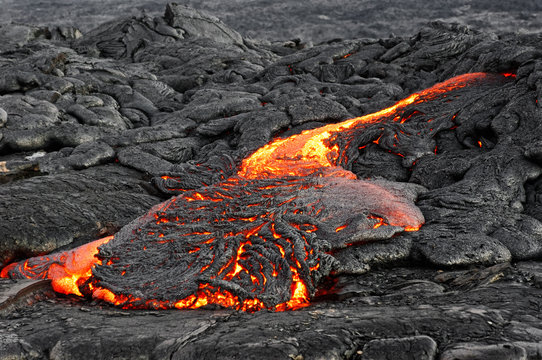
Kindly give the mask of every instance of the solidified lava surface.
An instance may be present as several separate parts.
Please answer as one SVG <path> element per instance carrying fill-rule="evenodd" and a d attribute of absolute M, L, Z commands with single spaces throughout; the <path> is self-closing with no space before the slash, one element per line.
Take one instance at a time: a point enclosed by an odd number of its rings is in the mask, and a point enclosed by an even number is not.
<path fill-rule="evenodd" d="M 514 80 L 515 74 L 472 73 L 458 76 L 412 95 L 390 107 L 375 113 L 273 140 L 243 160 L 236 175 L 216 184 L 189 191 L 185 190 L 179 195 L 153 208 L 145 215 L 124 228 L 116 235 L 65 253 L 35 258 L 6 267 L 0 275 L 14 278 L 53 279 L 53 289 L 65 294 L 85 295 L 102 299 L 125 308 L 193 308 L 213 304 L 245 310 L 273 309 L 278 310 L 294 309 L 306 305 L 314 294 L 319 281 L 333 270 L 333 252 L 359 243 L 387 239 L 402 231 L 417 231 L 424 222 L 423 216 L 413 202 L 424 189 L 420 186 L 379 181 L 357 180 L 353 173 L 340 166 L 351 167 L 352 155 L 369 144 L 362 136 L 373 128 L 395 123 L 394 133 L 381 134 L 373 143 L 392 141 L 393 154 L 413 163 L 420 152 L 429 151 L 427 139 L 436 127 L 454 129 L 457 102 L 464 101 L 463 96 L 473 91 L 490 96 Z M 439 119 L 416 108 L 427 103 L 433 108 L 439 105 Z M 162 179 L 171 182 L 177 178 L 165 175 Z M 410 139 L 402 145 L 399 136 Z"/>
<path fill-rule="evenodd" d="M 489 33 L 452 23 L 430 22 L 411 34 L 377 39 L 337 39 L 315 44 L 303 40 L 265 41 L 246 38 L 210 14 L 170 3 L 161 16 L 142 15 L 115 19 L 83 34 L 75 28 L 13 24 L 2 26 L 0 59 L 0 259 L 3 275 L 36 279 L 49 278 L 58 293 L 51 293 L 49 281 L 0 279 L 0 355 L 31 358 L 114 358 L 119 356 L 182 359 L 276 358 L 295 359 L 366 359 L 379 357 L 445 359 L 492 358 L 539 359 L 542 339 L 540 305 L 542 242 L 542 138 L 540 101 L 542 92 L 542 43 L 538 33 Z M 200 308 L 188 311 L 153 309 Z"/>

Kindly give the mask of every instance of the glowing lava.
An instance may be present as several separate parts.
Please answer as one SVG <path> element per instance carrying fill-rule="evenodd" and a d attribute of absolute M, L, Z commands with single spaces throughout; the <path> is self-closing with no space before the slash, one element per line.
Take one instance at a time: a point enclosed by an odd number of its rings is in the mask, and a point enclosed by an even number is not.
<path fill-rule="evenodd" d="M 390 107 L 375 113 L 274 140 L 243 160 L 237 175 L 219 184 L 186 192 L 152 208 L 148 213 L 122 229 L 119 233 L 65 252 L 33 258 L 7 266 L 0 273 L 2 277 L 51 279 L 54 289 L 59 293 L 98 298 L 124 308 L 196 308 L 211 304 L 248 311 L 267 309 L 279 311 L 307 306 L 323 264 L 322 259 L 327 256 L 318 244 L 318 236 L 328 237 L 334 248 L 341 248 L 360 241 L 388 238 L 400 231 L 417 231 L 423 223 L 423 216 L 413 204 L 414 198 L 405 200 L 396 193 L 386 191 L 388 184 L 358 181 L 353 173 L 340 167 L 349 144 L 339 144 L 336 140 L 344 134 L 363 131 L 368 125 L 385 121 L 403 121 L 402 115 L 409 106 L 434 99 L 452 90 L 467 86 L 488 76 L 482 72 L 459 76 L 412 95 Z M 146 253 L 145 259 L 152 259 L 153 275 L 165 281 L 168 285 L 153 281 L 137 284 L 139 262 L 122 259 L 113 255 L 124 250 L 134 254 Z M 363 201 L 371 204 L 365 209 L 358 209 Z M 177 283 L 171 283 L 170 279 L 179 279 Z M 134 282 L 139 288 L 130 288 Z M 127 286 L 121 285 L 124 278 Z"/>
<path fill-rule="evenodd" d="M 410 105 L 428 101 L 453 90 L 467 86 L 471 83 L 485 78 L 489 75 L 485 73 L 470 73 L 455 77 L 423 91 L 413 94 L 390 107 L 374 113 L 352 119 L 336 124 L 331 124 L 315 129 L 303 131 L 302 133 L 282 139 L 277 139 L 257 150 L 254 154 L 243 160 L 241 168 L 238 173 L 239 176 L 251 179 L 266 177 L 305 176 L 319 172 L 321 176 L 339 176 L 356 179 L 353 173 L 338 167 L 339 158 L 342 153 L 337 144 L 331 144 L 330 139 L 335 135 L 350 129 L 363 128 L 370 124 L 383 121 L 390 116 L 401 119 L 401 112 Z"/>
<path fill-rule="evenodd" d="M 109 236 L 65 252 L 31 258 L 22 262 L 10 264 L 1 270 L 0 277 L 6 278 L 11 273 L 17 273 L 24 274 L 24 277 L 34 279 L 52 279 L 52 285 L 54 290 L 63 294 L 72 294 L 83 296 L 78 287 L 92 276 L 91 270 L 94 265 L 101 261 L 94 256 L 98 253 L 98 247 L 110 241 L 114 236 Z"/>

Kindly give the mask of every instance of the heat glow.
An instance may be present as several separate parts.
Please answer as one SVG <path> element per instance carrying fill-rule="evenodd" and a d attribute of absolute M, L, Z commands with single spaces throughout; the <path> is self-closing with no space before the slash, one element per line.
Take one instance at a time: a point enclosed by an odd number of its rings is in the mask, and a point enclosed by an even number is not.
<path fill-rule="evenodd" d="M 318 171 L 324 176 L 338 176 L 356 179 L 354 174 L 337 166 L 340 155 L 340 150 L 337 144 L 330 144 L 330 138 L 334 135 L 350 129 L 362 127 L 382 121 L 401 112 L 407 107 L 411 105 L 431 100 L 447 92 L 467 86 L 472 82 L 482 79 L 489 75 L 485 73 L 470 73 L 455 77 L 430 88 L 411 95 L 390 107 L 374 113 L 351 119 L 335 124 L 331 124 L 315 129 L 307 130 L 284 139 L 280 138 L 272 141 L 258 150 L 250 156 L 243 160 L 241 168 L 237 174 L 242 177 L 252 179 L 265 177 L 304 176 L 312 174 Z"/>
<path fill-rule="evenodd" d="M 225 181 L 222 185 L 224 193 L 210 194 L 196 191 L 163 203 L 161 208 L 155 208 L 146 216 L 154 216 L 157 224 L 171 221 L 158 215 L 161 211 L 178 201 L 195 202 L 220 202 L 228 200 L 227 189 L 234 186 L 241 180 L 315 176 L 322 177 L 337 177 L 356 179 L 355 174 L 338 166 L 344 150 L 331 141 L 334 136 L 351 129 L 362 129 L 372 124 L 384 121 L 402 121 L 401 113 L 409 106 L 436 98 L 452 90 L 466 86 L 487 76 L 485 73 L 472 73 L 456 77 L 427 89 L 411 95 L 392 106 L 375 113 L 310 130 L 285 138 L 277 138 L 244 159 L 236 176 Z M 80 296 L 91 296 L 125 308 L 131 308 L 138 298 L 116 294 L 93 281 L 93 268 L 103 263 L 97 256 L 100 246 L 112 240 L 113 235 L 65 252 L 33 258 L 7 266 L 0 273 L 1 277 L 14 276 L 33 279 L 42 278 L 51 279 L 54 290 L 63 294 L 72 294 Z M 267 307 L 257 298 L 241 300 L 229 291 L 206 284 L 200 284 L 196 295 L 191 295 L 178 301 L 173 304 L 157 300 L 148 302 L 145 306 L 151 308 L 163 308 L 192 309 L 211 304 L 244 310 L 259 310 Z M 250 228 L 250 223 L 256 223 L 259 219 L 255 216 L 244 219 L 233 219 L 247 224 L 246 230 L 231 235 L 245 237 L 233 258 L 221 268 L 219 274 L 226 280 L 250 273 L 242 264 L 252 237 L 258 235 L 264 223 Z M 271 310 L 280 311 L 308 306 L 309 301 L 309 292 L 299 273 L 301 266 L 290 266 L 291 280 L 291 295 L 290 300 L 275 306 Z M 263 274 L 256 276 L 250 274 L 253 284 L 263 285 L 269 280 Z M 371 217 L 374 229 L 390 225 L 380 217 Z M 209 242 L 215 241 L 212 233 L 195 232 L 185 235 L 198 236 L 206 236 Z M 404 231 L 417 231 L 422 224 L 415 223 L 410 225 L 401 225 Z M 308 233 L 315 231 L 314 225 L 306 224 L 297 227 Z M 167 244 L 170 240 L 162 235 L 156 234 L 161 243 Z M 274 225 L 270 225 L 274 239 L 280 239 L 281 235 L 274 231 Z M 347 225 L 340 225 L 334 230 L 340 234 Z M 278 249 L 284 258 L 286 251 L 277 243 Z M 188 252 L 195 255 L 201 248 L 195 247 Z M 310 268 L 311 272 L 319 269 L 317 265 Z M 284 202 L 295 201 L 295 192 L 291 199 Z M 211 263 L 200 271 L 205 272 Z M 278 273 L 273 270 L 273 277 Z"/>

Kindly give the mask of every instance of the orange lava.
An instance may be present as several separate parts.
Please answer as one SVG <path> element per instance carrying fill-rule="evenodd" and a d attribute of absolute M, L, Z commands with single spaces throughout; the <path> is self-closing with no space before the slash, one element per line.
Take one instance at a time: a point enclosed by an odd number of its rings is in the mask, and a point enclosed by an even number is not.
<path fill-rule="evenodd" d="M 412 95 L 390 107 L 375 113 L 310 130 L 285 138 L 279 138 L 262 147 L 244 160 L 236 176 L 247 179 L 258 179 L 293 176 L 329 176 L 356 179 L 355 175 L 337 165 L 341 156 L 339 146 L 330 142 L 332 136 L 345 130 L 364 126 L 388 119 L 410 105 L 430 100 L 448 91 L 466 86 L 471 82 L 486 77 L 485 73 L 473 73 L 459 76 Z M 88 281 L 92 276 L 92 268 L 101 262 L 96 256 L 99 246 L 110 241 L 114 236 L 108 236 L 72 250 L 52 255 L 37 257 L 5 267 L 0 273 L 0 277 L 7 277 L 11 270 L 17 269 L 22 277 L 51 279 L 54 290 L 60 293 L 83 296 L 81 286 L 86 283 L 86 295 L 90 291 L 93 297 L 131 309 L 130 303 L 137 299 L 122 295 L 117 295 Z M 244 310 L 259 310 L 266 307 L 259 299 L 247 299 L 243 301 L 229 292 L 206 284 L 200 284 L 197 295 L 191 295 L 172 304 L 155 300 L 149 302 L 145 305 L 151 308 L 188 308 L 192 309 L 211 304 Z M 296 268 L 290 267 L 292 278 L 290 301 L 275 306 L 272 310 L 281 311 L 307 306 L 309 302 L 309 293 Z M 247 241 L 240 246 L 234 259 L 235 265 L 230 267 L 230 262 L 220 272 L 231 269 L 225 277 L 231 279 L 245 270 L 239 262 L 245 253 L 244 245 L 250 242 L 249 237 L 259 232 L 257 227 L 244 234 Z M 212 198 L 193 191 L 191 197 L 181 195 L 185 201 L 223 201 L 227 195 L 219 194 Z M 381 218 L 374 217 L 374 229 L 387 224 Z M 404 226 L 404 231 L 417 231 L 419 227 Z M 224 187 L 235 185 L 235 178 L 225 182 Z M 343 230 L 347 225 L 336 227 L 336 232 Z M 170 206 L 174 199 L 163 204 L 164 207 Z M 155 213 L 157 221 L 167 222 L 167 219 L 158 219 Z M 252 277 L 252 282 L 260 282 L 256 277 Z M 284 258 L 284 250 L 277 244 Z M 398 121 L 402 118 L 395 115 L 394 120 Z M 273 233 L 274 238 L 280 238 L 279 234 Z M 256 219 L 249 217 L 248 222 Z M 197 252 L 199 248 L 189 251 Z M 316 270 L 318 265 L 310 269 Z"/>
<path fill-rule="evenodd" d="M 64 294 L 73 294 L 83 296 L 78 287 L 92 276 L 91 272 L 93 265 L 101 263 L 95 256 L 98 252 L 98 247 L 110 241 L 114 236 L 108 236 L 65 252 L 50 255 L 31 258 L 22 262 L 17 263 L 13 263 L 5 267 L 0 273 L 0 277 L 4 278 L 8 277 L 8 272 L 17 267 L 20 267 L 20 272 L 26 275 L 27 278 L 36 279 L 51 279 L 53 288 L 57 292 Z M 46 269 L 42 269 L 39 265 L 45 263 L 50 264 Z"/>
<path fill-rule="evenodd" d="M 238 175 L 245 178 L 254 179 L 265 177 L 306 176 L 317 172 L 322 176 L 337 176 L 356 179 L 354 174 L 337 166 L 340 155 L 338 145 L 332 145 L 328 142 L 332 136 L 347 129 L 364 126 L 368 124 L 379 122 L 413 104 L 419 103 L 433 99 L 440 95 L 449 91 L 467 86 L 471 82 L 487 77 L 487 73 L 470 73 L 455 77 L 432 87 L 414 94 L 398 102 L 392 106 L 377 112 L 360 117 L 350 119 L 340 123 L 327 125 L 319 128 L 303 131 L 302 133 L 285 138 L 279 138 L 262 147 L 250 156 L 243 160 Z"/>

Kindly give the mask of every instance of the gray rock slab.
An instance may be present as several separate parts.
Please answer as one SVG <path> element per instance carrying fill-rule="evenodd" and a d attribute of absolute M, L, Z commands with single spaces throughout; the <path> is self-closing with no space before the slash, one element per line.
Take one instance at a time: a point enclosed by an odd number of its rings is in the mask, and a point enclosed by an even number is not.
<path fill-rule="evenodd" d="M 116 166 L 111 166 L 95 167 L 79 172 L 68 172 L 56 175 L 39 176 L 5 185 L 0 188 L 2 205 L 0 209 L 2 220 L 0 231 L 3 240 L 0 246 L 1 260 L 3 264 L 23 256 L 48 252 L 71 243 L 88 241 L 101 237 L 114 231 L 144 212 L 159 200 L 145 191 L 139 172 Z"/>
<path fill-rule="evenodd" d="M 338 273 L 353 274 L 362 274 L 370 270 L 372 265 L 379 266 L 408 259 L 410 255 L 412 240 L 406 237 L 399 236 L 390 241 L 371 242 L 360 246 L 351 247 L 337 251 L 334 256 L 338 261 L 337 268 L 334 270 Z"/>
<path fill-rule="evenodd" d="M 511 260 L 511 254 L 509 250 L 497 240 L 486 235 L 482 234 L 463 234 L 459 235 L 444 238 L 425 239 L 415 243 L 414 248 L 422 254 L 427 261 L 437 266 L 459 266 L 477 263 L 488 265 L 503 262 L 507 262 Z"/>
<path fill-rule="evenodd" d="M 364 345 L 361 356 L 361 360 L 388 360 L 392 354 L 395 360 L 434 360 L 437 353 L 437 343 L 431 337 L 422 335 L 407 338 L 385 339 L 373 340 Z"/>
<path fill-rule="evenodd" d="M 445 360 L 467 360 L 484 359 L 507 360 L 527 360 L 527 352 L 523 347 L 513 344 L 505 344 L 485 345 L 472 343 L 455 344 L 450 348 L 442 352 L 440 359 Z"/>

